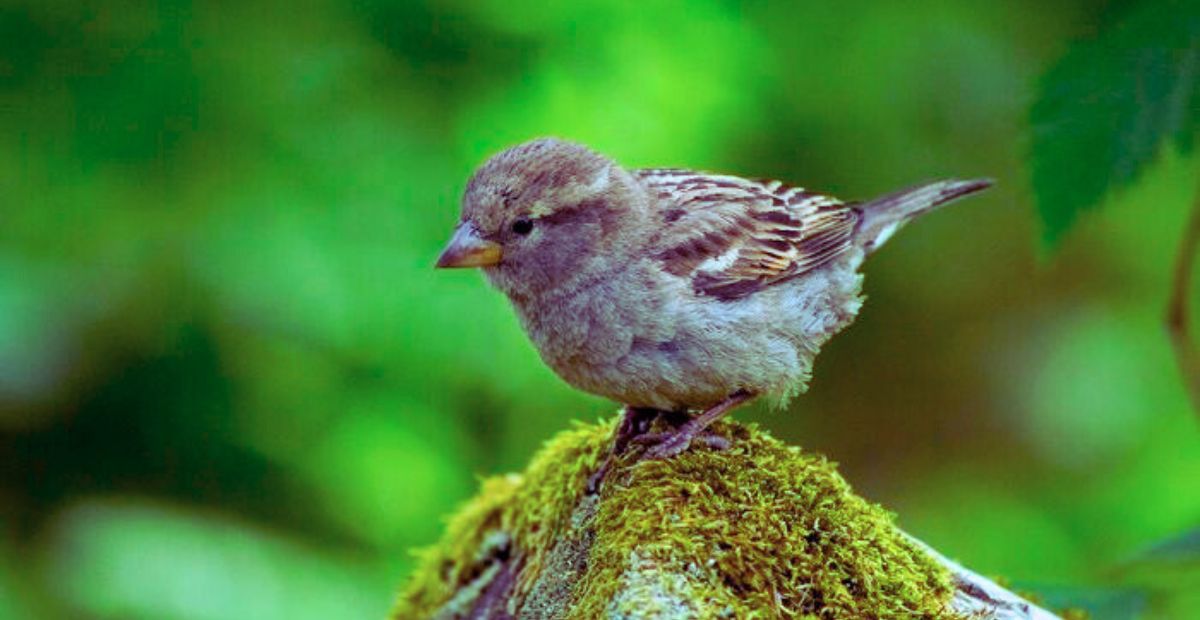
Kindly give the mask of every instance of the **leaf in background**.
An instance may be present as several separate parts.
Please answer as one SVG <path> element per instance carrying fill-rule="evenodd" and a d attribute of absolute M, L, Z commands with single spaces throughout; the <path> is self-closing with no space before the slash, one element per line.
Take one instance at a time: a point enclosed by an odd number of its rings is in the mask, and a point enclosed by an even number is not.
<path fill-rule="evenodd" d="M 1200 0 L 1162 0 L 1139 2 L 1120 19 L 1102 29 L 1095 38 L 1079 42 L 1042 77 L 1030 117 L 1032 128 L 1032 181 L 1043 226 L 1043 239 L 1049 246 L 1058 241 L 1082 211 L 1097 206 L 1109 191 L 1129 184 L 1158 153 L 1163 143 L 1172 138 L 1180 149 L 1190 151 L 1200 123 Z"/>
<path fill-rule="evenodd" d="M 1110 576 L 1110 580 L 1124 588 L 1136 588 L 1146 594 L 1147 610 L 1146 617 L 1161 618 L 1192 618 L 1200 607 L 1200 528 L 1193 529 L 1159 542 L 1115 567 Z"/>
<path fill-rule="evenodd" d="M 1083 610 L 1089 620 L 1136 620 L 1144 617 L 1148 606 L 1147 595 L 1137 589 L 1109 587 L 1049 586 L 1038 584 L 1018 584 L 1020 591 L 1034 592 L 1040 597 L 1042 606 L 1055 610 Z"/>
<path fill-rule="evenodd" d="M 53 37 L 29 15 L 29 11 L 18 8 L 0 8 L 0 92 L 25 86 L 32 77 L 36 75 L 47 49 L 53 43 Z"/>
<path fill-rule="evenodd" d="M 1186 564 L 1200 568 L 1200 527 L 1191 530 L 1157 543 L 1130 560 L 1129 565 L 1157 563 Z"/>
<path fill-rule="evenodd" d="M 196 68 L 192 59 L 192 42 L 186 34 L 190 16 L 189 0 L 165 0 L 160 3 L 159 26 L 154 33 L 110 67 L 93 75 L 79 75 L 71 82 L 76 110 L 76 136 L 79 154 L 87 164 L 107 162 L 142 163 L 159 160 L 168 155 L 183 136 L 199 127 L 199 98 Z"/>

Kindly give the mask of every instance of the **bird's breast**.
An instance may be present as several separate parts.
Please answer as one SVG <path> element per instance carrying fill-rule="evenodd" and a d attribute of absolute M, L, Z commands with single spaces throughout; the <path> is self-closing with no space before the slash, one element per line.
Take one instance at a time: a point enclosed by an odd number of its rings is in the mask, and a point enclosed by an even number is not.
<path fill-rule="evenodd" d="M 649 351 L 652 356 L 669 355 L 673 352 L 673 314 L 666 309 L 659 287 L 649 286 L 633 271 L 625 270 L 592 279 L 585 285 L 566 292 L 555 292 L 513 301 L 523 325 L 542 358 L 559 376 L 578 389 L 628 403 L 632 392 L 645 385 L 654 372 L 643 363 L 631 364 L 633 357 L 642 358 Z"/>

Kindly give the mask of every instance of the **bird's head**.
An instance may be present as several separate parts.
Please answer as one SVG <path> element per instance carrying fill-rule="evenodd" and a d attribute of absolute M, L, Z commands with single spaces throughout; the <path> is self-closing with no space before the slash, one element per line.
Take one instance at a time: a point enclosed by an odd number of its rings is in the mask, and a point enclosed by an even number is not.
<path fill-rule="evenodd" d="M 527 295 L 555 289 L 590 274 L 599 261 L 615 259 L 614 253 L 630 245 L 630 234 L 645 211 L 646 197 L 633 177 L 613 161 L 581 145 L 545 137 L 513 147 L 490 158 L 470 179 L 463 198 L 462 215 L 454 234 L 438 260 L 437 267 L 481 267 L 495 286 L 510 294 Z"/>

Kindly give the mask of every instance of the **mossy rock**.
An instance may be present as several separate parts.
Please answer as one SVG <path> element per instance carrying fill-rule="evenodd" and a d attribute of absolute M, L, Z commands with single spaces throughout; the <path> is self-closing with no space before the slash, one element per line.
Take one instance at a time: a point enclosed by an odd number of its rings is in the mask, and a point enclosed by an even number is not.
<path fill-rule="evenodd" d="M 897 529 L 887 511 L 855 495 L 828 459 L 787 446 L 752 426 L 720 422 L 713 430 L 730 441 L 731 447 L 720 451 L 701 445 L 668 460 L 641 461 L 635 448 L 613 462 L 597 492 L 588 492 L 588 480 L 606 456 L 612 433 L 612 423 L 581 426 L 550 440 L 523 474 L 485 479 L 481 492 L 454 516 L 441 543 L 424 551 L 421 563 L 400 597 L 393 618 L 815 618 L 954 618 L 950 602 L 956 592 L 949 571 Z"/>

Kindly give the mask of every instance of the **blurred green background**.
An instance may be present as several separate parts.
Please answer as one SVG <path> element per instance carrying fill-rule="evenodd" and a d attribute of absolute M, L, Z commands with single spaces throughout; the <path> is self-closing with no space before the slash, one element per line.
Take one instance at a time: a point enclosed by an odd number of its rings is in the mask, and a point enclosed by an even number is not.
<path fill-rule="evenodd" d="M 1161 326 L 1175 244 L 1194 191 L 1197 162 L 1169 152 L 1100 213 L 1087 215 L 1053 254 L 1041 249 L 1027 177 L 1028 111 L 1039 74 L 1122 3 L 1062 2 L 625 2 L 598 0 L 540 6 L 503 0 L 250 2 L 3 0 L 0 4 L 0 618 L 381 618 L 412 565 L 409 549 L 436 541 L 445 515 L 473 492 L 478 476 L 520 469 L 539 444 L 572 422 L 611 416 L 617 405 L 574 392 L 542 365 L 503 298 L 472 272 L 434 272 L 431 264 L 457 217 L 459 196 L 470 171 L 492 152 L 537 135 L 580 139 L 630 166 L 679 166 L 781 178 L 848 198 L 864 198 L 938 176 L 993 176 L 994 191 L 928 217 L 900 234 L 868 264 L 864 314 L 818 358 L 812 390 L 785 412 L 741 411 L 787 441 L 830 455 L 860 492 L 898 512 L 902 527 L 973 568 L 1116 616 L 1116 609 L 1189 617 L 1172 593 L 1200 590 L 1193 572 L 1200 540 L 1186 537 L 1200 522 L 1200 436 Z M 1146 597 L 1121 591 L 1141 572 L 1146 550 L 1179 535 L 1185 543 L 1167 547 L 1170 575 Z"/>

